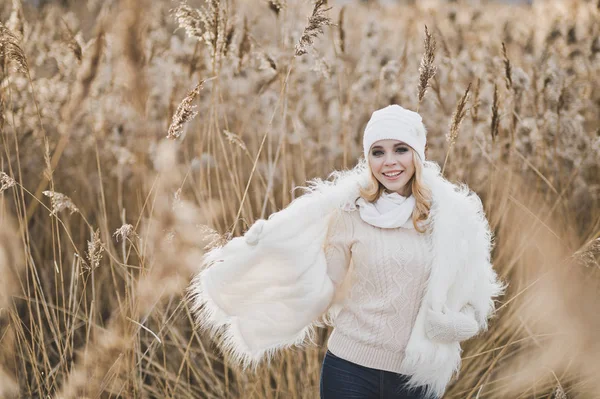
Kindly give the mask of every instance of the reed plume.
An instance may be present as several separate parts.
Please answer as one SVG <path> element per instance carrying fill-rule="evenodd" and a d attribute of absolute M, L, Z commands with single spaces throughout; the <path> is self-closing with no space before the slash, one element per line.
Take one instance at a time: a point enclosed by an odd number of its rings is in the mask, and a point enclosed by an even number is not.
<path fill-rule="evenodd" d="M 198 113 L 196 110 L 197 106 L 192 104 L 198 95 L 203 85 L 204 81 L 203 79 L 186 96 L 179 105 L 172 119 L 172 122 L 168 130 L 167 138 L 171 139 L 175 139 L 179 138 L 183 131 L 184 126 L 195 117 Z"/>
<path fill-rule="evenodd" d="M 6 121 L 5 110 L 5 103 L 4 98 L 1 93 L 0 96 L 0 131 L 3 131 L 4 126 Z M 0 71 L 2 70 L 0 67 Z M 1 63 L 1 58 L 0 61 Z"/>
<path fill-rule="evenodd" d="M 559 382 L 552 396 L 555 399 L 568 399 L 568 398 L 563 388 Z"/>
<path fill-rule="evenodd" d="M 578 250 L 572 254 L 572 258 L 576 263 L 581 265 L 587 268 L 594 268 L 592 267 L 600 268 L 600 238 L 597 238 L 587 243 Z"/>
<path fill-rule="evenodd" d="M 50 152 L 49 141 L 47 137 L 44 137 L 44 163 L 45 165 L 43 173 L 44 176 L 47 181 L 52 181 L 54 170 L 52 166 L 51 157 Z"/>
<path fill-rule="evenodd" d="M 202 40 L 203 34 L 204 33 L 202 19 L 202 13 L 198 9 L 188 6 L 187 1 L 183 1 L 172 11 L 178 23 L 180 28 L 184 28 L 187 35 L 198 40 Z"/>
<path fill-rule="evenodd" d="M 82 50 L 81 46 L 76 39 L 74 34 L 67 24 L 63 19 L 62 21 L 64 25 L 64 34 L 65 38 L 64 39 L 67 45 L 73 52 L 78 62 L 82 62 Z"/>
<path fill-rule="evenodd" d="M 446 40 L 442 32 L 439 27 L 439 26 L 436 25 L 435 30 L 436 36 L 440 39 L 442 47 L 444 54 L 447 58 L 451 58 L 452 54 L 450 50 Z"/>
<path fill-rule="evenodd" d="M 237 146 L 247 153 L 248 151 L 246 145 L 240 136 L 231 132 L 225 129 L 224 133 L 228 141 L 233 144 Z"/>
<path fill-rule="evenodd" d="M 312 13 L 308 20 L 308 23 L 295 47 L 295 56 L 297 57 L 306 54 L 308 50 L 313 44 L 314 40 L 319 34 L 323 34 L 323 27 L 332 25 L 332 20 L 325 14 L 333 7 L 325 8 L 323 7 L 327 4 L 326 0 L 316 0 Z"/>
<path fill-rule="evenodd" d="M 228 26 L 228 14 L 227 9 L 222 6 L 220 0 L 207 0 L 207 5 L 199 9 L 192 8 L 188 5 L 186 0 L 183 0 L 178 7 L 170 12 L 174 15 L 180 27 L 185 29 L 187 35 L 200 41 L 202 41 L 206 44 L 210 55 L 213 72 L 216 72 L 220 67 L 222 59 L 227 56 L 229 46 L 233 38 L 234 26 Z"/>
<path fill-rule="evenodd" d="M 129 224 L 125 224 L 120 227 L 120 228 L 116 230 L 113 234 L 113 235 L 118 243 L 119 239 L 124 240 L 128 239 L 130 237 L 137 237 L 137 234 L 134 229 L 133 225 Z"/>
<path fill-rule="evenodd" d="M 286 5 L 285 1 L 283 0 L 267 0 L 268 5 L 270 10 L 278 17 L 281 11 Z"/>
<path fill-rule="evenodd" d="M 456 108 L 451 120 L 449 132 L 446 137 L 447 141 L 451 146 L 455 144 L 459 132 L 460 126 L 466 114 L 466 104 L 471 86 L 470 82 L 462 97 L 459 101 Z"/>
<path fill-rule="evenodd" d="M 98 229 L 92 233 L 91 241 L 90 239 L 87 243 L 87 251 L 86 255 L 89 262 L 87 266 L 87 270 L 91 272 L 98 268 L 100 266 L 100 262 L 102 258 L 102 254 L 104 251 L 104 245 L 100 239 L 100 230 Z"/>
<path fill-rule="evenodd" d="M 592 41 L 591 45 L 590 46 L 590 58 L 593 59 L 599 52 L 600 54 L 600 36 L 596 36 Z"/>
<path fill-rule="evenodd" d="M 505 74 L 506 84 L 507 90 L 511 89 L 513 85 L 512 78 L 512 67 L 509 59 L 507 53 L 506 47 L 504 42 L 503 41 L 502 46 L 503 59 Z"/>
<path fill-rule="evenodd" d="M 492 113 L 491 120 L 491 133 L 492 141 L 495 142 L 498 135 L 499 127 L 499 103 L 497 86 L 498 85 L 494 84 L 494 88 L 492 108 L 491 109 Z"/>
<path fill-rule="evenodd" d="M 7 26 L 19 39 L 23 39 L 24 29 L 24 18 L 22 4 L 21 0 L 12 0 L 12 9 L 11 14 L 7 22 Z"/>
<path fill-rule="evenodd" d="M 434 64 L 435 58 L 436 42 L 434 37 L 430 33 L 426 25 L 425 28 L 424 53 L 421 59 L 419 70 L 418 100 L 418 105 L 420 105 L 429 85 L 429 81 L 436 73 L 437 68 Z"/>
<path fill-rule="evenodd" d="M 277 63 L 275 61 L 268 53 L 264 52 L 260 55 L 262 55 L 262 58 L 268 65 L 273 71 L 277 71 L 278 69 Z"/>
<path fill-rule="evenodd" d="M 23 50 L 19 45 L 19 40 L 16 35 L 1 22 L 0 23 L 0 64 L 7 62 L 15 66 L 16 71 L 26 74 L 29 74 L 29 68 L 25 54 Z"/>
<path fill-rule="evenodd" d="M 251 49 L 251 42 L 249 30 L 248 25 L 248 20 L 245 15 L 243 25 L 242 38 L 239 45 L 238 50 L 238 55 L 237 53 L 238 58 L 237 73 L 241 72 L 241 69 L 245 56 L 250 53 Z"/>
<path fill-rule="evenodd" d="M 115 64 L 115 67 L 121 71 L 120 76 L 123 80 L 122 84 L 124 85 L 127 99 L 131 102 L 139 114 L 145 114 L 148 97 L 149 88 L 146 80 L 146 57 L 144 53 L 144 44 L 146 40 L 145 33 L 145 27 L 146 23 L 144 19 L 145 13 L 139 12 L 140 9 L 144 9 L 148 6 L 146 0 L 127 0 L 122 2 L 122 8 L 118 16 L 116 28 L 122 55 Z"/>
<path fill-rule="evenodd" d="M 200 11 L 200 17 L 204 27 L 204 31 L 202 38 L 206 45 L 207 45 L 213 67 L 213 73 L 220 67 L 221 61 L 225 53 L 225 49 L 228 19 L 227 10 L 223 8 L 219 0 L 207 0 L 208 6 L 203 7 Z"/>
<path fill-rule="evenodd" d="M 16 185 L 16 181 L 11 177 L 4 172 L 0 171 L 0 194 L 2 193 L 9 188 L 10 188 Z"/>
<path fill-rule="evenodd" d="M 82 102 L 87 98 L 92 84 L 98 73 L 100 66 L 100 61 L 103 53 L 104 45 L 104 40 L 105 34 L 102 21 L 100 21 L 98 32 L 95 37 L 92 52 L 86 59 L 78 72 L 78 76 L 76 85 L 71 96 L 71 100 L 66 109 L 63 118 L 66 121 L 72 122 L 71 118 L 75 115 L 76 110 L 80 109 Z"/>
<path fill-rule="evenodd" d="M 225 36 L 225 39 L 223 49 L 223 56 L 226 58 L 228 54 L 232 43 L 235 31 L 235 25 L 231 25 L 227 30 L 227 32 Z"/>
<path fill-rule="evenodd" d="M 346 7 L 347 6 L 342 6 L 342 7 L 339 14 L 338 23 L 338 31 L 340 47 L 340 51 L 343 55 L 345 52 L 345 35 L 346 37 L 345 31 L 343 26 L 344 22 L 344 14 Z"/>
<path fill-rule="evenodd" d="M 57 192 L 46 190 L 48 191 L 43 191 L 43 194 L 51 199 L 51 211 L 50 216 L 58 216 L 58 213 L 64 210 L 69 210 L 71 215 L 72 214 L 80 211 L 70 198 L 64 194 Z"/>
<path fill-rule="evenodd" d="M 446 136 L 447 141 L 449 144 L 442 170 L 442 174 L 443 174 L 447 163 L 450 152 L 455 144 L 458 137 L 460 126 L 466 114 L 466 105 L 471 86 L 470 82 L 462 97 L 459 101 L 455 110 L 452 116 L 450 126 L 449 132 Z"/>
<path fill-rule="evenodd" d="M 478 78 L 474 89 L 474 94 L 473 105 L 471 108 L 471 116 L 473 124 L 475 124 L 479 121 L 479 117 L 480 97 L 480 92 L 481 80 L 482 79 Z"/>

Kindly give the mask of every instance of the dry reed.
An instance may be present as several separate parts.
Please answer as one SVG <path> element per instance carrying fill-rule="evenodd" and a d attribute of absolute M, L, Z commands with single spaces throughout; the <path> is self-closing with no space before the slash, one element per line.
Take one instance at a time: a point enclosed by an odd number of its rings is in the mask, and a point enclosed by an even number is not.
<path fill-rule="evenodd" d="M 2 193 L 9 188 L 10 188 L 16 185 L 16 181 L 11 177 L 4 172 L 0 172 L 0 184 L 1 182 L 0 189 L 0 194 Z"/>
<path fill-rule="evenodd" d="M 58 213 L 64 210 L 69 210 L 71 214 L 79 212 L 79 209 L 73 202 L 69 197 L 64 194 L 57 192 L 47 190 L 42 193 L 51 199 L 51 206 L 52 210 L 50 215 L 58 215 Z"/>
<path fill-rule="evenodd" d="M 343 54 L 345 53 L 345 41 L 346 36 L 344 28 L 344 14 L 346 7 L 347 6 L 343 6 L 340 10 L 338 20 L 338 31 L 340 52 Z"/>
<path fill-rule="evenodd" d="M 499 112 L 499 102 L 497 85 L 495 83 L 494 85 L 493 98 L 493 102 L 491 108 L 491 137 L 494 142 L 498 136 L 500 119 Z"/>
<path fill-rule="evenodd" d="M 24 30 L 25 26 L 22 3 L 21 0 L 12 0 L 12 10 L 9 18 L 6 24 L 9 30 L 11 30 L 19 39 L 23 39 Z"/>
<path fill-rule="evenodd" d="M 462 97 L 459 101 L 453 114 L 450 124 L 450 128 L 446 138 L 451 147 L 456 143 L 461 123 L 465 116 L 467 111 L 466 105 L 471 87 L 470 82 Z"/>
<path fill-rule="evenodd" d="M 121 84 L 125 87 L 125 97 L 132 104 L 139 114 L 144 115 L 146 111 L 146 104 L 149 90 L 144 67 L 146 61 L 145 49 L 139 44 L 145 42 L 145 36 L 147 28 L 147 23 L 144 16 L 146 14 L 138 11 L 147 8 L 149 5 L 146 0 L 127 0 L 121 3 L 121 10 L 115 25 L 117 32 L 115 35 L 120 38 L 119 44 L 121 56 L 114 64 L 116 69 L 121 70 L 119 75 L 122 80 Z"/>
<path fill-rule="evenodd" d="M 183 127 L 199 113 L 196 110 L 197 106 L 192 104 L 195 100 L 204 84 L 204 80 L 198 83 L 186 96 L 179 105 L 172 119 L 171 125 L 169 126 L 167 138 L 174 139 L 179 138 L 183 132 Z"/>
<path fill-rule="evenodd" d="M 183 28 L 188 36 L 201 40 L 203 36 L 202 17 L 201 11 L 189 6 L 186 1 L 183 1 L 172 11 L 178 23 L 180 28 Z"/>
<path fill-rule="evenodd" d="M 242 34 L 242 38 L 239 45 L 238 50 L 238 55 L 237 53 L 238 60 L 237 73 L 241 71 L 242 64 L 247 54 L 249 54 L 251 50 L 251 43 L 247 17 L 244 17 L 244 21 Z"/>
<path fill-rule="evenodd" d="M 282 9 L 286 7 L 286 3 L 284 1 L 280 0 L 268 0 L 267 2 L 270 10 L 278 17 Z"/>
<path fill-rule="evenodd" d="M 425 28 L 424 51 L 419 68 L 418 102 L 420 106 L 429 85 L 429 81 L 436 75 L 437 68 L 434 64 L 435 59 L 436 41 L 430 33 L 426 25 Z"/>
<path fill-rule="evenodd" d="M 75 35 L 63 19 L 63 23 L 65 28 L 65 41 L 67 45 L 73 52 L 78 62 L 82 62 L 82 50 L 81 46 L 77 40 L 76 41 Z"/>
<path fill-rule="evenodd" d="M 13 324 L 17 321 L 16 313 L 13 301 L 13 295 L 18 296 L 20 284 L 19 280 L 23 264 L 22 259 L 22 252 L 13 221 L 0 215 L 0 273 L 1 277 L 0 282 L 0 397 L 9 399 L 19 397 L 19 385 L 16 377 L 17 361 L 15 348 L 17 343 Z M 0 208 L 3 204 L 0 197 Z"/>
<path fill-rule="evenodd" d="M 509 59 L 507 53 L 506 47 L 504 41 L 502 44 L 502 49 L 504 68 L 505 73 L 506 85 L 507 90 L 511 90 L 513 86 L 512 75 L 512 67 Z"/>
<path fill-rule="evenodd" d="M 26 74 L 28 74 L 29 69 L 26 56 L 23 50 L 20 46 L 18 37 L 10 29 L 0 22 L 0 64 L 8 63 L 14 65 L 17 71 Z"/>
<path fill-rule="evenodd" d="M 91 54 L 85 58 L 78 73 L 77 85 L 76 86 L 71 97 L 71 100 L 68 104 L 64 112 L 64 120 L 68 121 L 72 119 L 77 112 L 81 112 L 81 105 L 88 95 L 92 84 L 99 70 L 101 58 L 103 52 L 105 35 L 101 21 L 100 23 L 99 30 L 95 37 Z"/>
<path fill-rule="evenodd" d="M 489 1 L 468 7 L 465 2 L 440 2 L 432 15 L 424 2 L 386 7 L 364 1 L 339 10 L 317 2 L 320 18 L 306 24 L 306 3 L 288 1 L 276 15 L 265 0 L 197 2 L 204 8 L 156 2 L 141 15 L 132 15 L 140 1 L 104 2 L 88 1 L 85 8 L 47 3 L 42 9 L 24 4 L 25 20 L 16 1 L 0 3 L 0 21 L 15 20 L 15 30 L 2 28 L 0 55 L 0 231 L 10 231 L 23 261 L 9 291 L 2 289 L 0 360 L 0 396 L 26 397 L 271 398 L 310 399 L 318 396 L 320 369 L 329 329 L 320 329 L 315 346 L 287 350 L 254 374 L 242 372 L 216 349 L 212 338 L 195 330 L 184 292 L 203 252 L 243 233 L 256 219 L 277 212 L 298 195 L 293 188 L 313 177 L 325 177 L 333 170 L 351 166 L 361 153 L 361 133 L 372 110 L 390 103 L 418 107 L 428 130 L 427 158 L 444 165 L 444 177 L 467 184 L 481 196 L 495 239 L 493 262 L 498 273 L 511 284 L 487 332 L 463 344 L 461 373 L 449 386 L 445 398 L 547 398 L 561 390 L 569 397 L 592 398 L 599 390 L 595 373 L 600 352 L 593 333 L 598 330 L 597 308 L 600 249 L 600 135 L 599 84 L 600 62 L 596 3 L 574 0 L 569 13 L 549 1 L 516 8 Z M 189 86 L 210 75 L 216 83 L 179 105 Z M 322 35 L 331 12 L 339 12 L 336 30 Z M 305 56 L 293 56 L 306 34 Z M 434 35 L 443 54 L 436 59 Z M 134 29 L 127 31 L 115 21 L 130 23 Z M 198 110 L 203 118 L 188 123 Z M 539 21 L 534 33 L 527 23 Z M 426 21 L 425 48 L 421 29 Z M 17 224 L 5 230 L 9 218 Z M 430 86 L 434 96 L 424 100 Z"/>
<path fill-rule="evenodd" d="M 478 78 L 475 85 L 474 92 L 473 106 L 471 108 L 471 112 L 470 112 L 473 124 L 474 124 L 478 123 L 479 119 L 479 108 L 481 103 L 480 100 L 480 92 L 481 80 L 482 79 Z"/>
<path fill-rule="evenodd" d="M 87 271 L 90 272 L 95 270 L 100 266 L 100 262 L 102 258 L 102 254 L 104 250 L 104 246 L 100 239 L 100 233 L 99 229 L 91 233 L 92 235 L 91 239 L 87 243 L 87 251 L 86 256 L 89 262 L 86 266 Z"/>
<path fill-rule="evenodd" d="M 323 34 L 323 27 L 326 26 L 332 25 L 332 21 L 326 14 L 332 7 L 324 8 L 327 4 L 327 0 L 316 0 L 313 9 L 311 16 L 308 19 L 308 23 L 303 32 L 295 47 L 295 56 L 300 56 L 306 54 L 309 48 L 313 45 L 314 39 L 318 37 L 320 33 Z"/>
<path fill-rule="evenodd" d="M 449 145 L 443 165 L 442 170 L 442 174 L 444 173 L 450 152 L 454 146 L 458 137 L 459 132 L 461 124 L 466 114 L 467 110 L 466 105 L 471 87 L 470 82 L 462 97 L 457 104 L 455 111 L 452 116 L 449 130 L 446 136 L 447 141 Z"/>

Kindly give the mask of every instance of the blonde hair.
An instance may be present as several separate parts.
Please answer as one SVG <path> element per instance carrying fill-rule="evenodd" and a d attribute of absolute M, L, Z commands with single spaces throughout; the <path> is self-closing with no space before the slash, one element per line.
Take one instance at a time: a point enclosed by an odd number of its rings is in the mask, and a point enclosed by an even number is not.
<path fill-rule="evenodd" d="M 417 154 L 414 149 L 410 148 L 413 154 L 413 163 L 415 168 L 415 172 L 411 179 L 407 184 L 411 185 L 412 194 L 416 201 L 412 216 L 413 225 L 418 232 L 423 233 L 427 230 L 427 226 L 420 224 L 428 219 L 431 207 L 431 190 L 423 183 L 422 176 L 422 172 L 423 166 L 420 161 Z M 370 184 L 365 188 L 360 188 L 359 195 L 369 202 L 375 202 L 382 194 L 385 190 L 385 186 L 377 180 L 369 166 L 370 172 Z"/>

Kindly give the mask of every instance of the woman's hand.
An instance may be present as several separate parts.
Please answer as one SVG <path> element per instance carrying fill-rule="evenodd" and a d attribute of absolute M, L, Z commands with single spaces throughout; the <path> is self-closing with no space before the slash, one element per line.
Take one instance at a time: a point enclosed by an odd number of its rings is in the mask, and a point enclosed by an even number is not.
<path fill-rule="evenodd" d="M 474 309 L 469 305 L 467 305 L 459 312 L 452 311 L 445 307 L 442 312 L 438 312 L 428 309 L 426 314 L 425 329 L 428 336 L 431 340 L 448 343 L 453 342 L 460 342 L 469 339 L 477 334 L 479 327 L 474 317 Z"/>
<path fill-rule="evenodd" d="M 247 244 L 252 246 L 256 245 L 259 241 L 261 232 L 266 221 L 265 219 L 260 219 L 255 222 L 245 234 L 244 239 Z"/>

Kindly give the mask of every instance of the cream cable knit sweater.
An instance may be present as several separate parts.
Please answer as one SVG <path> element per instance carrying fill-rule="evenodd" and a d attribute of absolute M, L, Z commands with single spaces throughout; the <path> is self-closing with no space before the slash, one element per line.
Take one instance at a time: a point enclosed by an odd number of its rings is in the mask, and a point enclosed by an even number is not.
<path fill-rule="evenodd" d="M 431 258 L 424 235 L 413 229 L 400 228 L 384 229 L 373 226 L 363 221 L 357 210 L 344 211 L 340 209 L 335 211 L 330 222 L 325 248 L 329 276 L 339 288 L 347 277 L 349 284 L 342 309 L 335 320 L 334 329 L 328 341 L 328 349 L 337 356 L 366 367 L 406 374 L 409 370 L 403 370 L 401 366 L 405 349 L 412 330 L 429 274 L 429 265 Z M 429 338 L 446 342 L 461 341 L 471 337 L 477 333 L 478 327 L 473 315 L 473 309 L 468 305 L 460 312 L 428 313 L 426 328 Z"/>
<path fill-rule="evenodd" d="M 348 276 L 350 285 L 343 307 L 335 320 L 334 329 L 328 342 L 328 349 L 337 356 L 367 367 L 400 373 L 404 350 L 408 342 L 421 301 L 428 275 L 427 266 L 430 260 L 424 236 L 413 229 L 398 228 L 394 229 L 382 229 L 364 222 L 357 211 L 336 210 L 333 214 L 326 242 L 325 252 L 330 276 L 336 285 L 340 285 L 345 277 L 352 259 L 352 269 Z"/>

